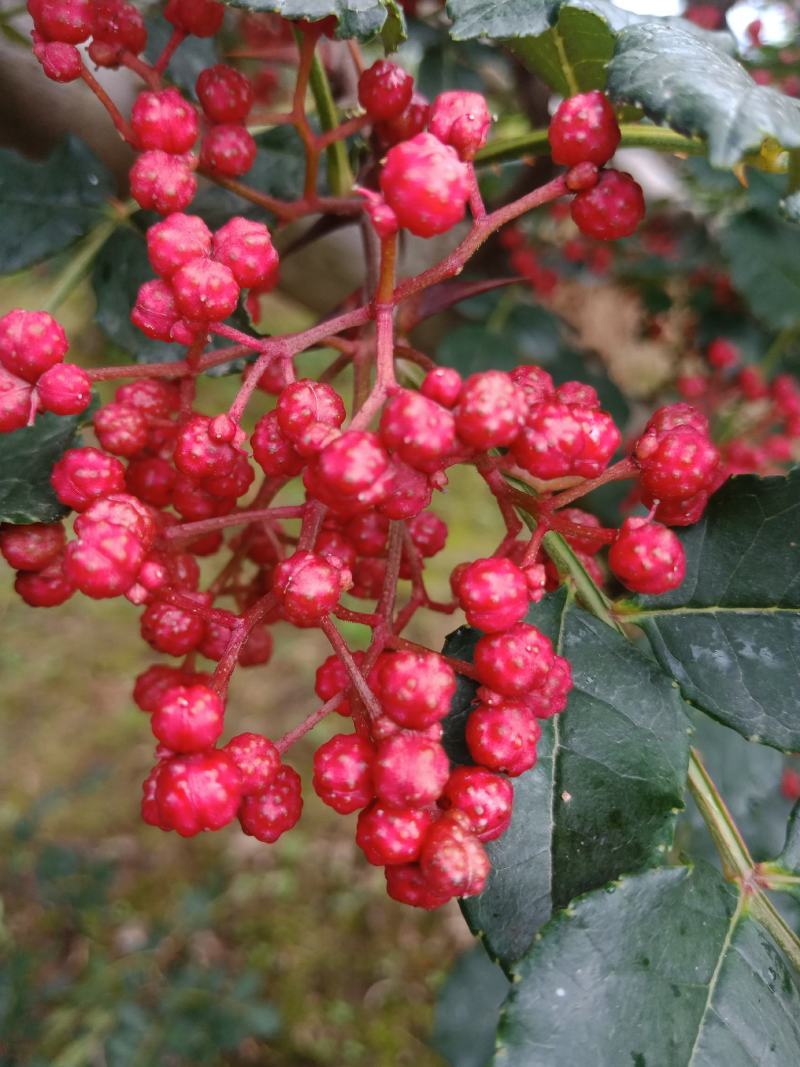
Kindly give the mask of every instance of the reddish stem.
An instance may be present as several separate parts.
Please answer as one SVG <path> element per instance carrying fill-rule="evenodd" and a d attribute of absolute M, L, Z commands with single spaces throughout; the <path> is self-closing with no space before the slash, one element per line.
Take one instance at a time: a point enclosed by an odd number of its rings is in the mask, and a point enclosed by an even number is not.
<path fill-rule="evenodd" d="M 161 54 L 154 64 L 154 70 L 160 75 L 164 73 L 173 55 L 186 38 L 185 32 L 176 28 L 174 29 Z"/>
<path fill-rule="evenodd" d="M 308 505 L 296 505 L 271 508 L 244 510 L 230 514 L 168 527 L 164 535 L 168 541 L 191 539 L 216 530 L 257 522 L 267 522 L 275 520 L 303 518 Z"/>
<path fill-rule="evenodd" d="M 119 110 L 109 95 L 84 64 L 81 71 L 81 78 L 97 98 L 106 110 L 123 140 L 138 149 L 137 139 L 132 127 Z"/>

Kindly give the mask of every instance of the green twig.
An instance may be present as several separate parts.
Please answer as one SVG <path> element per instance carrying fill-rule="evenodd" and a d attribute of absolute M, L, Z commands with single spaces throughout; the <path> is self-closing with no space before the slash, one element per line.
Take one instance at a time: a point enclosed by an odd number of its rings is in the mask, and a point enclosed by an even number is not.
<path fill-rule="evenodd" d="M 637 123 L 624 123 L 620 125 L 621 137 L 620 148 L 631 147 L 651 148 L 658 151 L 696 155 L 706 154 L 706 145 L 702 140 L 683 136 L 668 128 Z M 547 155 L 550 151 L 547 129 L 538 129 L 517 137 L 497 140 L 489 144 L 477 154 L 476 164 L 485 165 L 516 159 L 526 155 Z"/>
<path fill-rule="evenodd" d="M 614 616 L 612 603 L 592 579 L 564 537 L 555 531 L 550 531 L 543 537 L 543 547 L 561 575 L 567 575 L 573 584 L 577 595 L 586 608 L 600 620 L 624 635 L 625 631 L 618 619 Z"/>
<path fill-rule="evenodd" d="M 310 86 L 319 118 L 321 129 L 325 132 L 335 129 L 339 122 L 339 118 L 326 73 L 319 57 L 315 54 L 310 73 Z M 326 148 L 328 167 L 328 178 L 331 194 L 335 196 L 344 196 L 351 191 L 354 179 L 349 163 L 346 144 L 342 141 L 335 141 Z"/>

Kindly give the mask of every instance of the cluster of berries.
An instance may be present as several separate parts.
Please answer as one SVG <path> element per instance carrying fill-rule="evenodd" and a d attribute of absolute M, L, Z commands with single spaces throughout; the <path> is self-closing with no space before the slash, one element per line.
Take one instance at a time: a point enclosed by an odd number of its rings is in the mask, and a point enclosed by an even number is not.
<path fill-rule="evenodd" d="M 237 307 L 241 289 L 265 291 L 277 283 L 279 261 L 267 225 L 238 216 L 229 220 L 213 234 L 199 216 L 174 213 L 149 228 L 147 235 L 148 258 L 159 278 L 142 284 L 130 319 L 150 338 L 190 345 L 197 336 L 204 337 L 210 323 L 220 322 L 230 316 Z"/>
<path fill-rule="evenodd" d="M 725 436 L 719 445 L 726 474 L 755 473 L 765 475 L 781 473 L 790 464 L 800 459 L 800 384 L 795 377 L 787 373 L 777 375 L 770 381 L 755 364 L 742 366 L 741 353 L 735 344 L 723 338 L 716 338 L 708 347 L 705 354 L 707 366 L 702 372 L 679 376 L 676 383 L 679 393 L 703 412 L 708 419 L 719 424 Z"/>
<path fill-rule="evenodd" d="M 243 124 L 254 101 L 252 86 L 238 71 L 218 65 L 202 72 L 195 88 L 209 128 L 195 160 L 200 114 L 176 89 L 149 86 L 134 103 L 129 129 L 139 156 L 130 175 L 135 198 L 164 217 L 147 231 L 148 258 L 157 277 L 141 287 L 131 319 L 148 337 L 186 345 L 188 354 L 173 382 L 160 370 L 123 385 L 93 418 L 98 445 L 69 449 L 51 472 L 56 497 L 76 513 L 71 541 L 62 523 L 3 528 L 0 551 L 17 571 L 16 589 L 32 606 L 55 606 L 77 590 L 93 598 L 124 596 L 141 610 L 141 635 L 154 650 L 183 662 L 151 666 L 135 681 L 134 700 L 151 718 L 158 762 L 144 784 L 143 817 L 152 825 L 190 835 L 239 820 L 245 833 L 272 842 L 297 822 L 302 808 L 301 779 L 282 759 L 287 748 L 329 710 L 352 718 L 354 728 L 321 744 L 314 758 L 314 788 L 324 802 L 343 814 L 359 812 L 355 838 L 370 862 L 385 867 L 390 896 L 426 908 L 483 891 L 491 867 L 483 844 L 503 834 L 511 818 L 514 778 L 535 766 L 541 721 L 564 710 L 572 685 L 569 664 L 524 616 L 560 579 L 540 548 L 546 529 L 563 533 L 592 574 L 602 578 L 596 555 L 608 545 L 610 569 L 634 591 L 661 592 L 681 580 L 680 544 L 669 529 L 649 516 L 606 531 L 592 515 L 568 505 L 608 477 L 637 477 L 655 517 L 698 515 L 719 479 L 719 457 L 707 439 L 703 415 L 683 404 L 658 411 L 618 471 L 608 468 L 623 439 L 592 388 L 576 381 L 558 386 L 536 365 L 461 377 L 454 369 L 430 368 L 418 390 L 397 385 L 392 365 L 392 322 L 376 312 L 378 380 L 367 404 L 348 421 L 344 400 L 328 381 L 297 379 L 291 357 L 303 346 L 273 354 L 256 338 L 257 373 L 250 367 L 231 410 L 212 417 L 195 410 L 194 378 L 205 369 L 203 352 L 212 331 L 252 340 L 219 324 L 234 311 L 242 289 L 261 291 L 275 283 L 278 261 L 267 226 L 236 216 L 212 234 L 202 218 L 184 213 L 195 195 L 195 172 L 234 178 L 251 166 L 254 148 Z M 488 136 L 490 114 L 484 97 L 470 92 L 444 92 L 430 105 L 415 93 L 410 75 L 381 60 L 361 74 L 357 93 L 384 161 L 364 203 L 385 249 L 400 227 L 425 238 L 452 229 L 471 207 L 478 223 L 485 216 L 471 163 Z M 562 103 L 550 127 L 554 159 L 569 169 L 550 197 L 573 193 L 570 210 L 584 232 L 606 240 L 632 232 L 645 211 L 640 189 L 628 175 L 605 168 L 620 140 L 614 112 L 601 93 L 588 93 Z M 316 672 L 320 710 L 277 742 L 245 733 L 221 746 L 228 681 L 235 666 L 265 664 L 273 650 L 270 628 L 278 622 L 322 629 L 335 651 Z M 458 564 L 451 577 L 453 601 L 437 605 L 425 590 L 424 563 L 444 547 L 448 528 L 428 507 L 455 464 L 475 466 L 499 504 L 508 531 L 494 555 Z M 124 3 L 41 1 L 30 6 L 46 48 L 83 43 L 114 66 L 142 50 Z M 0 363 L 46 408 L 57 411 L 42 384 L 66 351 L 47 316 L 14 311 L 0 322 Z M 462 612 L 479 634 L 472 664 L 451 661 L 400 636 L 418 607 Z M 459 671 L 477 684 L 464 735 L 472 764 L 452 767 L 441 741 Z M 207 37 L 220 29 L 222 4 L 171 0 L 166 8 L 176 45 L 188 32 Z M 335 617 L 368 625 L 374 638 L 366 653 L 350 652 L 334 624 Z M 259 419 L 248 443 L 239 420 L 256 387 L 277 400 Z M 202 591 L 198 559 L 224 548 L 231 552 L 219 575 Z M 275 494 L 290 484 L 304 493 L 299 504 L 270 507 Z M 113 54 L 101 49 L 100 14 L 117 27 Z M 524 541 L 515 507 L 536 518 L 537 531 Z M 19 341 L 21 321 L 56 341 Z M 244 501 L 254 481 L 254 460 L 265 476 L 249 506 Z M 346 605 L 346 595 L 376 603 L 369 613 Z M 217 664 L 212 675 L 194 669 L 197 655 Z M 407 602 L 398 606 L 398 580 L 411 584 Z M 512 487 L 505 475 L 534 489 L 530 495 Z M 222 530 L 242 526 L 226 543 Z"/>
<path fill-rule="evenodd" d="M 26 426 L 34 420 L 38 411 L 51 412 L 60 415 L 78 415 L 87 408 L 91 400 L 91 380 L 88 374 L 78 366 L 62 362 L 68 351 L 68 341 L 60 324 L 46 312 L 34 312 L 17 309 L 0 319 L 0 433 L 9 432 Z"/>

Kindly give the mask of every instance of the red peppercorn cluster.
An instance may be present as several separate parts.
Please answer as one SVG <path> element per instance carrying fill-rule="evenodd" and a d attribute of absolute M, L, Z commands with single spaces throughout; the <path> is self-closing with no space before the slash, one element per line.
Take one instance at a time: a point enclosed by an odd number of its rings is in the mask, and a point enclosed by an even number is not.
<path fill-rule="evenodd" d="M 675 383 L 680 394 L 703 412 L 712 425 L 719 424 L 726 432 L 719 446 L 725 471 L 728 475 L 750 473 L 765 475 L 781 473 L 787 465 L 800 460 L 800 384 L 794 376 L 786 373 L 776 375 L 771 380 L 755 365 L 742 365 L 741 353 L 736 345 L 724 338 L 715 338 L 705 352 L 706 366 L 698 373 L 680 375 Z"/>
<path fill-rule="evenodd" d="M 511 821 L 514 778 L 535 766 L 542 721 L 565 710 L 572 686 L 570 665 L 525 615 L 561 578 L 541 546 L 548 531 L 563 535 L 595 581 L 604 580 L 599 555 L 607 546 L 610 570 L 630 589 L 653 594 L 672 588 L 683 578 L 683 550 L 669 526 L 695 521 L 726 474 L 702 413 L 681 403 L 657 411 L 627 457 L 619 455 L 623 436 L 592 387 L 573 380 L 559 385 L 536 364 L 463 376 L 420 355 L 425 374 L 418 389 L 396 377 L 394 307 L 408 296 L 459 272 L 468 255 L 460 250 L 424 275 L 398 283 L 394 271 L 397 228 L 424 238 L 449 231 L 471 210 L 476 247 L 515 215 L 485 211 L 471 161 L 487 140 L 491 116 L 482 95 L 444 91 L 430 105 L 415 92 L 411 76 L 382 59 L 361 74 L 357 94 L 365 113 L 340 124 L 339 138 L 370 125 L 375 166 L 365 171 L 372 186 L 333 206 L 347 214 L 368 213 L 379 239 L 378 285 L 360 305 L 300 334 L 256 339 L 226 323 L 244 292 L 264 292 L 277 280 L 278 260 L 267 225 L 236 215 L 213 232 L 198 214 L 189 214 L 199 173 L 264 205 L 257 192 L 235 181 L 252 166 L 256 147 L 245 126 L 257 93 L 247 77 L 227 65 L 202 70 L 195 86 L 200 109 L 160 78 L 184 36 L 216 34 L 226 9 L 212 0 L 169 0 L 164 13 L 174 32 L 162 59 L 150 65 L 139 59 L 147 38 L 136 8 L 113 0 L 31 0 L 37 55 L 51 78 L 71 64 L 91 88 L 94 82 L 75 47 L 86 42 L 94 63 L 146 72 L 129 120 L 112 111 L 117 128 L 139 154 L 131 171 L 131 190 L 139 206 L 163 216 L 147 230 L 147 252 L 155 277 L 142 285 L 130 318 L 147 337 L 185 346 L 183 361 L 136 369 L 92 418 L 96 443 L 68 450 L 55 465 L 50 482 L 60 502 L 75 513 L 70 537 L 63 522 L 0 529 L 0 552 L 17 572 L 16 590 L 33 607 L 59 605 L 76 591 L 97 599 L 123 596 L 140 611 L 141 637 L 153 650 L 178 662 L 151 665 L 134 683 L 134 701 L 151 719 L 156 763 L 143 786 L 142 815 L 149 824 L 187 836 L 239 821 L 244 833 L 271 843 L 298 821 L 303 803 L 300 777 L 283 759 L 289 747 L 331 711 L 352 720 L 352 729 L 323 742 L 314 755 L 313 789 L 337 813 L 357 814 L 355 838 L 370 863 L 385 867 L 389 896 L 424 909 L 482 892 L 491 869 L 484 845 L 502 835 Z M 553 158 L 569 170 L 519 202 L 518 214 L 571 194 L 571 212 L 584 233 L 606 240 L 633 232 L 645 209 L 634 179 L 606 167 L 620 140 L 614 112 L 601 93 L 565 100 L 552 119 Z M 315 691 L 322 704 L 280 739 L 242 733 L 223 744 L 228 686 L 234 668 L 267 664 L 275 625 L 320 629 L 334 651 L 317 669 Z M 58 324 L 45 313 L 13 311 L 0 321 L 0 431 L 13 431 L 34 421 L 38 410 L 76 415 L 88 405 L 91 376 L 63 363 L 67 342 Z M 460 562 L 451 575 L 452 600 L 435 602 L 427 591 L 425 567 L 445 546 L 448 528 L 429 506 L 457 464 L 473 467 L 498 505 L 506 533 L 492 555 Z M 402 633 L 420 608 L 462 615 L 479 632 L 471 665 L 407 641 Z M 231 355 L 208 348 L 219 335 L 255 357 L 228 411 L 205 414 L 197 403 L 196 377 Z M 573 503 L 598 486 L 622 477 L 635 479 L 652 514 L 609 529 Z M 295 106 L 289 116 L 309 149 L 305 187 L 296 204 L 269 201 L 279 222 L 325 209 L 314 184 L 322 142 Z M 460 672 L 477 684 L 464 733 L 471 764 L 452 766 L 441 740 Z M 373 357 L 374 381 L 349 411 L 335 383 L 337 367 Z M 297 377 L 294 356 L 334 341 L 340 357 L 319 379 Z M 246 25 L 259 42 L 290 44 L 285 22 L 249 17 Z M 300 23 L 300 70 L 308 71 L 316 42 L 335 22 Z M 335 624 L 340 620 L 368 627 L 372 638 L 366 651 L 351 651 Z M 198 559 L 220 554 L 217 576 L 202 584 Z M 263 404 L 248 440 L 241 419 L 250 403 Z M 521 511 L 534 531 L 522 537 Z"/>
<path fill-rule="evenodd" d="M 0 319 L 0 432 L 8 432 L 24 427 L 33 421 L 38 410 L 63 415 L 78 415 L 87 408 L 91 400 L 91 380 L 80 367 L 62 362 L 68 350 L 68 341 L 60 324 L 46 312 L 35 312 L 16 309 Z"/>

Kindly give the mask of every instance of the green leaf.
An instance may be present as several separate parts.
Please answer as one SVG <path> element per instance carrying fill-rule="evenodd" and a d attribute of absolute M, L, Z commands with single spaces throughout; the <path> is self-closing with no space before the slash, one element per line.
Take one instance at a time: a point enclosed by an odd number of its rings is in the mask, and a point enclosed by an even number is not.
<path fill-rule="evenodd" d="M 487 1067 L 493 1054 L 500 1006 L 508 992 L 508 981 L 499 968 L 490 962 L 480 946 L 476 946 L 457 959 L 440 992 L 436 1005 L 431 1043 L 434 1049 L 453 1067 Z"/>
<path fill-rule="evenodd" d="M 784 847 L 777 861 L 780 866 L 791 873 L 800 876 L 800 802 L 798 802 L 790 814 Z"/>
<path fill-rule="evenodd" d="M 779 210 L 782 217 L 788 222 L 794 225 L 800 225 L 800 191 L 790 194 L 779 202 Z"/>
<path fill-rule="evenodd" d="M 387 47 L 396 48 L 399 41 L 405 39 L 405 25 L 402 10 L 395 0 L 223 0 L 230 6 L 257 12 L 272 12 L 290 20 L 306 20 L 317 21 L 334 15 L 338 22 L 336 34 L 338 38 L 355 38 L 366 40 L 381 32 L 386 34 Z"/>
<path fill-rule="evenodd" d="M 64 516 L 68 511 L 58 500 L 50 484 L 50 475 L 53 467 L 66 450 L 79 444 L 78 427 L 86 416 L 61 417 L 49 413 L 38 416 L 33 426 L 0 436 L 0 522 L 23 524 L 38 522 L 52 522 Z"/>
<path fill-rule="evenodd" d="M 733 215 L 719 232 L 719 241 L 727 259 L 730 274 L 735 287 L 745 299 L 755 317 L 773 328 L 792 326 L 800 321 L 800 265 L 797 254 L 798 231 L 796 226 L 762 210 L 749 210 Z"/>
<path fill-rule="evenodd" d="M 783 1067 L 800 1061 L 800 993 L 787 962 L 760 924 L 750 917 L 735 889 L 709 867 L 700 864 L 693 870 L 679 867 L 650 871 L 627 877 L 574 903 L 549 924 L 526 957 L 514 969 L 514 982 L 503 1012 L 494 1064 L 499 1067 L 575 1067 L 586 1063 L 603 1067 L 754 1067 Z"/>
<path fill-rule="evenodd" d="M 118 230 L 105 244 L 95 260 L 92 273 L 92 283 L 96 298 L 95 320 L 113 343 L 136 358 L 138 362 L 169 362 L 182 359 L 185 351 L 181 346 L 147 338 L 129 319 L 140 286 L 155 277 L 148 260 L 144 236 L 134 227 L 125 227 Z"/>
<path fill-rule="evenodd" d="M 783 844 L 784 830 L 792 805 L 781 793 L 781 779 L 785 761 L 781 753 L 769 747 L 749 743 L 736 732 L 695 711 L 692 715 L 693 731 L 690 744 L 698 750 L 707 769 L 756 862 L 765 860 L 777 854 Z M 691 803 L 680 820 L 676 839 L 679 847 L 694 858 L 701 858 L 717 863 L 717 853 L 703 820 L 695 804 Z"/>
<path fill-rule="evenodd" d="M 527 619 L 551 637 L 572 665 L 574 688 L 567 711 L 544 725 L 538 765 L 515 780 L 515 807 L 510 829 L 488 848 L 494 865 L 487 888 L 481 896 L 464 902 L 463 909 L 471 928 L 482 936 L 490 954 L 505 965 L 522 955 L 554 907 L 566 905 L 574 896 L 598 886 L 626 871 L 660 862 L 671 843 L 676 813 L 681 806 L 688 758 L 688 725 L 677 690 L 655 665 L 609 627 L 570 604 L 564 588 L 532 609 Z M 459 744 L 475 688 L 463 680 L 446 727 L 445 744 L 453 759 L 465 759 L 465 750 Z M 463 627 L 447 641 L 445 653 L 467 659 L 478 634 Z"/>
<path fill-rule="evenodd" d="M 80 140 L 68 136 L 43 163 L 29 160 L 10 150 L 0 149 L 0 207 L 3 217 L 3 240 L 0 249 L 0 273 L 10 273 L 30 266 L 65 249 L 87 233 L 102 217 L 103 206 L 113 191 L 111 178 L 106 169 Z"/>
<path fill-rule="evenodd" d="M 221 61 L 216 38 L 200 38 L 189 35 L 181 44 L 170 60 L 166 72 L 167 78 L 180 88 L 195 96 L 195 86 L 197 78 L 201 71 Z M 158 17 L 150 17 L 146 19 L 147 31 L 147 46 L 143 57 L 150 63 L 155 63 L 172 36 L 173 28 L 165 19 Z"/>
<path fill-rule="evenodd" d="M 785 148 L 800 147 L 800 101 L 786 96 L 774 89 L 757 85 L 742 65 L 729 55 L 709 35 L 700 35 L 688 28 L 688 24 L 677 20 L 672 22 L 648 21 L 622 30 L 618 36 L 615 54 L 609 66 L 607 88 L 613 101 L 640 106 L 648 117 L 687 135 L 698 135 L 708 142 L 710 162 L 716 167 L 729 168 L 740 162 L 747 153 L 759 151 L 765 140 L 772 139 Z"/>
<path fill-rule="evenodd" d="M 639 598 L 633 616 L 643 626 L 659 662 L 678 682 L 686 699 L 751 740 L 787 750 L 800 750 L 800 691 L 796 685 L 800 637 L 800 468 L 786 476 L 762 479 L 753 476 L 733 477 L 712 499 L 702 521 L 680 533 L 687 560 L 686 578 L 679 588 L 662 596 Z"/>
<path fill-rule="evenodd" d="M 604 88 L 606 81 L 606 68 L 614 52 L 615 38 L 617 30 L 638 20 L 637 16 L 616 7 L 606 0 L 569 0 L 563 3 L 549 5 L 553 11 L 552 26 L 538 36 L 515 41 L 511 48 L 527 66 L 536 73 L 557 93 L 567 96 L 591 89 Z"/>
<path fill-rule="evenodd" d="M 552 8 L 557 5 L 558 0 L 448 0 L 446 11 L 453 23 L 450 33 L 453 40 L 462 41 L 483 37 L 499 40 L 542 35 L 549 29 L 549 15 Z"/>

